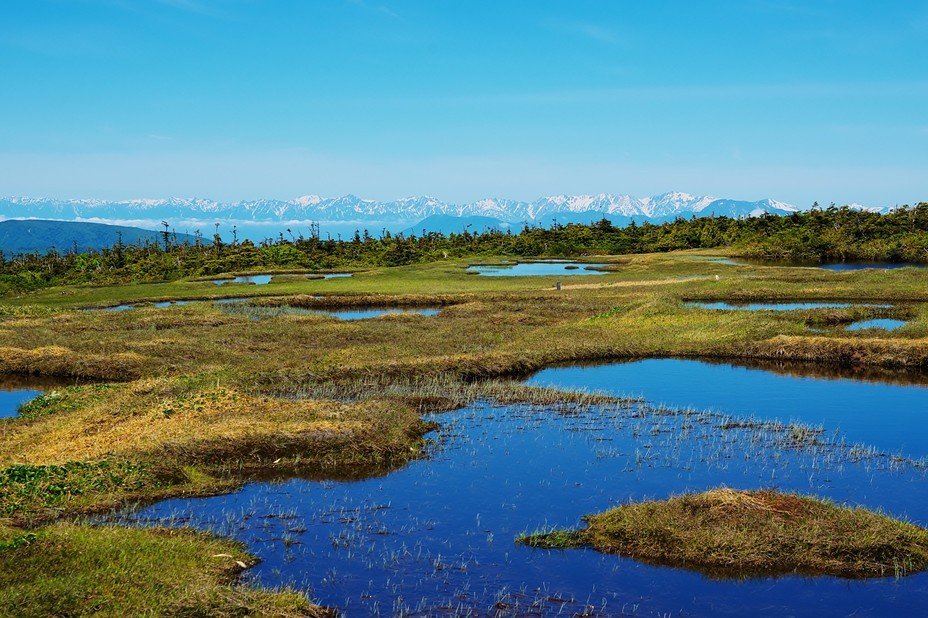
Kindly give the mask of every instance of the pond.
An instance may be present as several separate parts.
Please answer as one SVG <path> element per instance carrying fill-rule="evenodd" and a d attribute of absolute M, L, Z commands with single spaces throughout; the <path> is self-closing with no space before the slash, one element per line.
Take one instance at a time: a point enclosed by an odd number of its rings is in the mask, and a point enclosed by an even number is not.
<path fill-rule="evenodd" d="M 880 329 L 888 331 L 896 330 L 904 326 L 907 322 L 902 320 L 892 319 L 873 319 L 855 322 L 847 326 L 847 330 L 852 331 L 871 329 Z"/>
<path fill-rule="evenodd" d="M 541 529 L 576 526 L 582 515 L 601 511 L 623 502 L 721 486 L 740 488 L 774 487 L 804 492 L 910 516 L 919 524 L 928 523 L 928 488 L 924 470 L 880 456 L 858 454 L 836 446 L 796 447 L 781 430 L 735 426 L 713 415 L 659 414 L 635 403 L 578 410 L 478 404 L 434 418 L 443 425 L 430 458 L 364 481 L 300 480 L 250 483 L 234 494 L 206 498 L 169 500 L 131 513 L 121 522 L 149 526 L 191 526 L 239 538 L 262 561 L 245 575 L 262 586 L 292 585 L 346 616 L 730 616 L 915 615 L 928 604 L 928 575 L 860 581 L 792 576 L 738 581 L 713 579 L 694 572 L 650 565 L 589 550 L 547 551 L 514 544 L 516 536 Z"/>
<path fill-rule="evenodd" d="M 876 447 L 887 453 L 901 453 L 916 457 L 928 457 L 928 385 L 915 383 L 895 384 L 863 381 L 841 376 L 828 378 L 778 374 L 772 371 L 723 363 L 675 359 L 650 359 L 621 363 L 544 369 L 530 378 L 527 384 L 571 389 L 582 389 L 642 397 L 650 402 L 677 408 L 713 409 L 743 417 L 753 416 L 765 420 L 797 421 L 813 425 L 823 425 L 829 431 L 840 429 L 851 443 L 862 442 Z"/>
<path fill-rule="evenodd" d="M 778 311 L 835 308 L 849 308 L 853 306 L 858 306 L 880 308 L 890 308 L 892 305 L 880 304 L 855 304 L 839 302 L 785 302 L 763 303 L 748 303 L 740 304 L 724 302 L 687 302 L 682 305 L 686 308 L 693 308 L 719 310 L 734 310 L 757 311 L 771 310 Z"/>
<path fill-rule="evenodd" d="M 465 272 L 470 273 L 475 273 L 482 276 L 546 276 L 603 275 L 609 273 L 598 269 L 608 268 L 610 264 L 600 264 L 586 263 L 567 260 L 548 260 L 544 261 L 522 262 L 514 264 L 476 265 L 469 266 Z"/>
<path fill-rule="evenodd" d="M 835 271 L 852 271 L 870 269 L 881 269 L 879 270 L 906 268 L 928 268 L 928 264 L 899 262 L 848 261 L 850 262 L 826 262 L 792 261 L 786 260 L 782 261 L 740 258 L 733 262 L 739 265 L 771 266 L 788 267 L 803 267 L 818 268 Z"/>
<path fill-rule="evenodd" d="M 61 387 L 73 385 L 73 381 L 64 380 L 34 376 L 24 376 L 5 374 L 0 374 L 0 418 L 7 418 L 17 416 L 19 406 L 50 390 Z"/>
<path fill-rule="evenodd" d="M 441 310 L 432 308 L 406 308 L 400 307 L 358 308 L 341 310 L 333 309 L 315 309 L 285 305 L 255 305 L 240 303 L 223 303 L 222 312 L 231 315 L 245 315 L 256 320 L 291 315 L 320 315 L 350 321 L 369 319 L 392 314 L 411 314 L 427 316 L 437 315 Z"/>
<path fill-rule="evenodd" d="M 884 269 L 913 268 L 927 268 L 928 264 L 889 262 L 842 262 L 838 263 L 819 264 L 818 266 L 823 269 L 839 271 L 848 271 L 870 269 Z"/>
<path fill-rule="evenodd" d="M 270 283 L 273 275 L 248 275 L 246 276 L 238 276 L 231 279 L 218 279 L 212 280 L 212 283 L 219 286 L 229 283 L 237 284 L 242 283 L 246 284 L 265 285 Z"/>
<path fill-rule="evenodd" d="M 416 314 L 426 316 L 430 316 L 437 315 L 441 310 L 435 309 L 395 308 L 374 308 L 370 309 L 362 309 L 340 310 L 322 311 L 321 313 L 343 320 L 350 321 L 368 319 L 390 314 Z"/>

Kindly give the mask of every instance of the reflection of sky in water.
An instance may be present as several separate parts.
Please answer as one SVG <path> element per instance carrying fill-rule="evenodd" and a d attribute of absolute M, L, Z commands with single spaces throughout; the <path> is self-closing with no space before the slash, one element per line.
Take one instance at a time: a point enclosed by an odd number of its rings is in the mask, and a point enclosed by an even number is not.
<path fill-rule="evenodd" d="M 823 424 L 828 430 L 841 429 L 850 441 L 870 444 L 891 453 L 901 452 L 918 457 L 928 456 L 928 388 L 922 386 L 874 383 L 843 379 L 798 378 L 755 369 L 690 360 L 668 359 L 652 359 L 640 361 L 583 367 L 550 368 L 535 374 L 527 383 L 570 389 L 584 389 L 641 396 L 651 403 L 686 408 L 719 410 L 731 414 L 786 421 L 794 419 L 807 424 Z"/>
<path fill-rule="evenodd" d="M 388 314 L 417 314 L 425 316 L 437 315 L 440 310 L 434 309 L 410 309 L 386 308 L 384 309 L 362 309 L 338 311 L 325 311 L 319 312 L 327 315 L 332 316 L 342 320 L 352 321 L 373 318 Z"/>
<path fill-rule="evenodd" d="M 682 305 L 686 308 L 695 308 L 721 310 L 745 310 L 749 311 L 776 310 L 786 311 L 791 310 L 833 308 L 848 308 L 854 306 L 888 308 L 892 305 L 864 304 L 855 304 L 836 302 L 807 302 L 755 303 L 738 304 L 723 302 L 688 302 Z"/>
<path fill-rule="evenodd" d="M 18 415 L 18 407 L 22 404 L 42 394 L 45 391 L 25 388 L 12 390 L 6 390 L 0 381 L 0 418 L 12 417 Z"/>
<path fill-rule="evenodd" d="M 877 269 L 895 269 L 907 267 L 922 268 L 928 267 L 926 264 L 873 262 L 865 263 L 847 262 L 845 263 L 821 264 L 820 268 L 839 271 L 850 270 Z"/>
<path fill-rule="evenodd" d="M 860 321 L 848 325 L 847 330 L 853 331 L 874 328 L 890 331 L 900 328 L 906 324 L 906 322 L 902 320 L 890 319 L 874 319 L 870 320 Z"/>
<path fill-rule="evenodd" d="M 226 533 L 246 543 L 263 561 L 248 573 L 263 586 L 295 585 L 323 604 L 339 607 L 348 615 L 574 615 L 775 616 L 870 615 L 912 615 L 928 604 L 928 575 L 865 581 L 797 577 L 765 578 L 740 582 L 713 580 L 686 570 L 656 567 L 588 550 L 552 551 L 530 549 L 512 542 L 520 533 L 579 524 L 581 515 L 601 511 L 628 500 L 656 498 L 723 485 L 739 488 L 773 487 L 815 494 L 910 516 L 925 524 L 928 489 L 923 473 L 903 466 L 890 472 L 887 458 L 855 464 L 832 447 L 809 452 L 775 444 L 783 433 L 719 428 L 724 419 L 665 415 L 637 416 L 637 408 L 593 410 L 568 415 L 553 410 L 478 405 L 435 417 L 443 426 L 435 455 L 383 476 L 355 482 L 292 480 L 280 483 L 250 483 L 234 495 L 166 501 L 135 513 L 135 519 L 148 525 L 191 525 Z"/>
<path fill-rule="evenodd" d="M 566 261 L 547 261 L 543 262 L 528 262 L 511 265 L 475 265 L 467 267 L 466 272 L 478 273 L 483 276 L 534 276 L 557 275 L 567 276 L 572 275 L 602 275 L 607 273 L 600 270 L 592 270 L 592 268 L 600 268 L 607 267 L 607 264 L 594 264 Z"/>
<path fill-rule="evenodd" d="M 239 276 L 232 279 L 219 279 L 211 281 L 216 285 L 220 286 L 228 283 L 248 283 L 258 285 L 265 285 L 271 282 L 272 275 L 249 275 L 247 276 Z"/>

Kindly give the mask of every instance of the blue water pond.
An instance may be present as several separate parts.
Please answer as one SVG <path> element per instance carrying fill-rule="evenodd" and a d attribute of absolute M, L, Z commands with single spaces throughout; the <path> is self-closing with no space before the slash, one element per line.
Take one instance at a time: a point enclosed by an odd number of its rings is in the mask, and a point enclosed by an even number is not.
<path fill-rule="evenodd" d="M 563 260 L 547 260 L 545 261 L 521 262 L 516 264 L 474 265 L 468 267 L 465 272 L 474 273 L 483 276 L 548 276 L 599 275 L 608 274 L 603 270 L 596 270 L 609 267 L 609 264 L 594 264 Z"/>
<path fill-rule="evenodd" d="M 880 329 L 890 331 L 898 329 L 906 325 L 906 321 L 893 319 L 872 319 L 855 322 L 847 326 L 847 330 L 852 331 L 871 329 Z"/>
<path fill-rule="evenodd" d="M 687 308 L 694 308 L 720 310 L 735 310 L 758 311 L 768 310 L 781 311 L 812 309 L 839 308 L 848 308 L 856 305 L 840 302 L 785 302 L 763 303 L 751 303 L 739 304 L 724 302 L 686 302 L 683 306 Z M 888 308 L 892 305 L 878 304 L 856 304 L 860 306 L 880 308 Z"/>
<path fill-rule="evenodd" d="M 322 469 L 302 479 L 251 483 L 232 495 L 167 501 L 130 513 L 124 520 L 141 525 L 187 525 L 238 538 L 262 559 L 247 575 L 264 586 L 291 585 L 348 616 L 520 616 L 784 616 L 919 615 L 928 604 L 928 575 L 855 581 L 793 576 L 737 580 L 715 579 L 687 570 L 654 566 L 589 550 L 553 551 L 530 549 L 513 542 L 520 533 L 581 524 L 580 517 L 631 500 L 657 498 L 724 485 L 744 489 L 769 487 L 827 497 L 839 502 L 866 506 L 928 525 L 928 484 L 924 467 L 907 459 L 850 447 L 832 432 L 832 420 L 886 445 L 885 451 L 925 453 L 928 388 L 800 377 L 692 361 L 658 360 L 603 367 L 552 369 L 537 374 L 530 383 L 644 394 L 649 399 L 686 407 L 723 409 L 734 414 L 825 421 L 827 429 L 811 440 L 794 438 L 805 434 L 780 424 L 736 421 L 722 414 L 676 412 L 634 402 L 586 408 L 476 404 L 434 418 L 442 425 L 429 458 L 354 481 L 335 480 Z M 884 427 L 908 425 L 909 432 Z"/>

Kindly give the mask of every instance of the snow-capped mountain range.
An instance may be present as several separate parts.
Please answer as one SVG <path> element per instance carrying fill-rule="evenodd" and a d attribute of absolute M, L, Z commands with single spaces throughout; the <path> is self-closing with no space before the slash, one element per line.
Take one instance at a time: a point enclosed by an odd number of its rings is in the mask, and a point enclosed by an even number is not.
<path fill-rule="evenodd" d="M 460 217 L 489 217 L 504 222 L 548 225 L 553 222 L 592 221 L 605 216 L 615 221 L 646 220 L 657 222 L 692 216 L 723 216 L 736 217 L 757 216 L 764 213 L 785 214 L 797 211 L 795 207 L 775 200 L 743 201 L 672 192 L 650 197 L 638 198 L 627 195 L 559 195 L 544 197 L 531 202 L 492 198 L 459 205 L 447 203 L 430 196 L 411 197 L 390 201 L 363 199 L 350 194 L 336 199 L 309 195 L 290 200 L 263 199 L 250 201 L 224 202 L 195 198 L 146 199 L 111 201 L 90 199 L 0 198 L 0 218 L 38 218 L 93 221 L 116 220 L 179 220 L 265 222 L 310 221 L 368 223 L 378 222 L 413 223 L 437 215 Z"/>

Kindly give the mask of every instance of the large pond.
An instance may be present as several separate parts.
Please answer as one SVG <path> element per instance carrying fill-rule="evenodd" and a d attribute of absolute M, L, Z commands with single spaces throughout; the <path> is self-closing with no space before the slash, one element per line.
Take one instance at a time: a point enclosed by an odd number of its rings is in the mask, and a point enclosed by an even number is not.
<path fill-rule="evenodd" d="M 864 505 L 928 524 L 928 485 L 924 471 L 908 464 L 835 446 L 798 446 L 781 427 L 745 427 L 713 415 L 662 414 L 635 404 L 578 410 L 476 405 L 435 418 L 443 425 L 431 458 L 363 481 L 301 480 L 251 483 L 235 494 L 206 498 L 169 500 L 133 513 L 128 519 L 139 525 L 189 525 L 238 538 L 262 559 L 247 575 L 262 586 L 292 585 L 349 616 L 730 616 L 917 615 L 928 605 L 928 575 L 857 581 L 792 576 L 739 581 L 715 579 L 686 570 L 654 566 L 589 550 L 551 551 L 527 548 L 513 542 L 519 534 L 553 527 L 576 526 L 582 515 L 604 510 L 623 502 L 725 485 L 738 488 L 779 487 Z"/>
<path fill-rule="evenodd" d="M 548 260 L 544 261 L 522 262 L 514 264 L 476 265 L 469 266 L 465 272 L 477 274 L 483 276 L 545 276 L 600 275 L 607 274 L 607 271 L 601 269 L 608 268 L 610 264 L 597 264 L 578 262 L 567 260 Z"/>
<path fill-rule="evenodd" d="M 545 369 L 528 380 L 528 384 L 600 391 L 609 393 L 643 397 L 650 402 L 671 407 L 721 411 L 739 416 L 782 421 L 796 420 L 806 424 L 823 425 L 827 431 L 840 429 L 849 441 L 866 443 L 889 453 L 901 453 L 917 457 L 928 457 L 928 386 L 915 383 L 893 384 L 858 380 L 838 375 L 829 377 L 806 377 L 781 373 L 729 364 L 677 359 L 651 359 L 631 362 Z"/>

